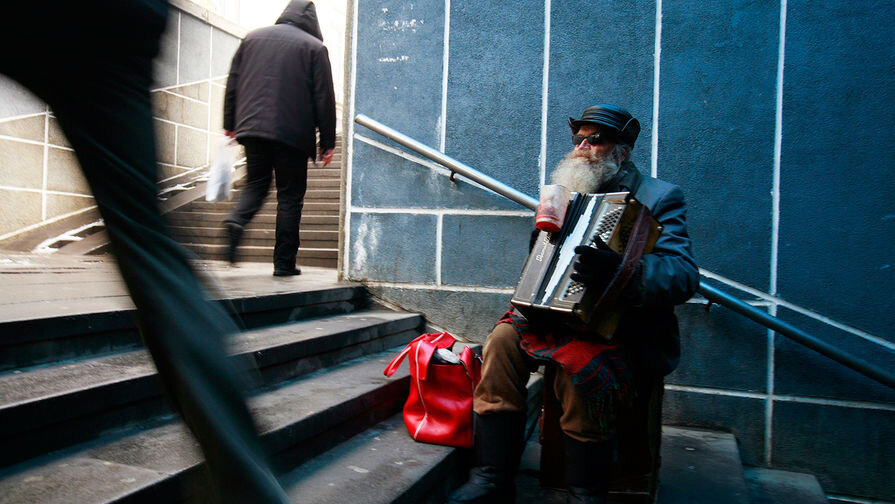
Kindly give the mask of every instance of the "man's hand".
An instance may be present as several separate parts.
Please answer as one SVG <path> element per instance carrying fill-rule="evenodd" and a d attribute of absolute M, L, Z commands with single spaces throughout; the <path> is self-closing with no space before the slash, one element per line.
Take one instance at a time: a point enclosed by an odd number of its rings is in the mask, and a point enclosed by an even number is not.
<path fill-rule="evenodd" d="M 322 162 L 325 168 L 331 161 L 333 157 L 334 153 L 334 149 L 327 149 L 326 151 L 321 151 L 318 158 L 318 162 Z"/>
<path fill-rule="evenodd" d="M 229 130 L 224 130 L 224 135 L 232 139 L 235 139 L 236 134 L 235 131 Z"/>
<path fill-rule="evenodd" d="M 612 279 L 622 262 L 622 257 L 614 251 L 598 249 L 589 246 L 579 245 L 574 250 L 578 257 L 574 265 L 574 271 L 570 279 L 583 283 L 590 288 L 605 288 Z"/>

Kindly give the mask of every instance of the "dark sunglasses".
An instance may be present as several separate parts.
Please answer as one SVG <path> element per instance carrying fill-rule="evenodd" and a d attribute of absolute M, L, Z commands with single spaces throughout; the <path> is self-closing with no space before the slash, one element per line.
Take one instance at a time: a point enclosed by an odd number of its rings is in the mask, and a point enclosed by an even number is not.
<path fill-rule="evenodd" d="M 610 139 L 604 136 L 600 133 L 596 133 L 589 136 L 587 136 L 576 134 L 572 135 L 574 145 L 580 145 L 582 141 L 587 140 L 588 144 L 595 146 L 601 145 L 606 143 L 610 143 Z"/>

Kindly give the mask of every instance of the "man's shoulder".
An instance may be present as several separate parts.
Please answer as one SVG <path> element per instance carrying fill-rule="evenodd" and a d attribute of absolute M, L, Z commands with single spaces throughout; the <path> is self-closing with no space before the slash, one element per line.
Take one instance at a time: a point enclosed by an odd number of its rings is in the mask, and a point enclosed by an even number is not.
<path fill-rule="evenodd" d="M 640 179 L 640 184 L 636 191 L 635 196 L 638 201 L 651 208 L 660 201 L 672 194 L 677 198 L 683 198 L 683 192 L 680 186 L 670 182 L 641 173 Z"/>
<path fill-rule="evenodd" d="M 251 31 L 245 36 L 244 41 L 267 40 L 287 41 L 293 44 L 297 45 L 313 47 L 323 46 L 322 42 L 318 39 L 300 28 L 285 23 L 281 23 L 255 29 Z"/>

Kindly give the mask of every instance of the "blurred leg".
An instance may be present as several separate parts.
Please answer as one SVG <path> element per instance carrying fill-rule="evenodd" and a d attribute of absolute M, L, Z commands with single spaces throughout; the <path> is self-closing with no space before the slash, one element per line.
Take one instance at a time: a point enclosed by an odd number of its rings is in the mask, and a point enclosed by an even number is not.
<path fill-rule="evenodd" d="M 275 269 L 288 270 L 295 267 L 298 250 L 300 243 L 300 224 L 304 198 L 307 186 L 307 168 L 308 158 L 300 151 L 278 143 L 276 150 L 276 155 L 273 163 L 276 174 L 277 195 L 278 201 L 276 223 L 276 242 L 274 254 L 274 263 Z"/>
<path fill-rule="evenodd" d="M 239 203 L 225 222 L 232 222 L 244 227 L 254 216 L 262 206 L 271 186 L 274 155 L 273 143 L 265 140 L 248 138 L 241 140 L 246 152 L 247 163 L 246 182 L 241 192 Z"/>
<path fill-rule="evenodd" d="M 93 61 L 57 65 L 43 80 L 36 79 L 37 92 L 52 106 L 76 153 L 102 213 L 120 270 L 138 311 L 138 321 L 146 346 L 152 355 L 165 388 L 200 443 L 221 502 L 288 502 L 286 497 L 266 463 L 252 419 L 245 404 L 238 372 L 225 353 L 225 337 L 238 331 L 230 318 L 219 306 L 207 300 L 186 258 L 184 250 L 172 239 L 158 210 L 153 128 L 148 89 L 150 83 L 151 59 L 133 55 L 103 62 Z M 59 81 L 60 75 L 82 69 L 75 79 Z"/>

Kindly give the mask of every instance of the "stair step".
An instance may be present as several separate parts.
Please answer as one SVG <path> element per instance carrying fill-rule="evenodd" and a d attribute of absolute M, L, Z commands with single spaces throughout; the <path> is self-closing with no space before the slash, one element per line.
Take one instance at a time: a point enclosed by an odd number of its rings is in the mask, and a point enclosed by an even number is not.
<path fill-rule="evenodd" d="M 230 242 L 223 228 L 179 227 L 171 227 L 171 233 L 179 242 L 187 244 L 226 245 Z M 300 231 L 301 246 L 307 248 L 327 248 L 336 249 L 338 246 L 339 230 L 311 230 L 304 230 Z M 250 228 L 245 231 L 240 242 L 240 246 L 260 246 L 272 248 L 275 243 L 275 229 L 266 229 Z"/>
<path fill-rule="evenodd" d="M 698 429 L 663 426 L 661 453 L 662 460 L 658 496 L 658 504 L 749 504 L 749 495 L 747 490 L 736 441 L 732 434 Z"/>
<path fill-rule="evenodd" d="M 212 212 L 217 213 L 224 212 L 228 213 L 234 209 L 239 199 L 239 192 L 234 190 L 229 201 L 213 202 L 204 201 L 204 199 L 196 200 L 171 213 L 182 211 L 195 212 Z M 340 192 L 337 188 L 336 189 L 323 190 L 309 191 L 304 199 L 304 206 L 303 211 L 313 204 L 310 208 L 315 208 L 317 204 L 338 204 L 340 200 Z M 266 198 L 259 211 L 265 213 L 275 213 L 278 204 L 275 195 L 271 194 Z"/>
<path fill-rule="evenodd" d="M 91 503 L 124 502 L 178 502 L 187 478 L 197 478 L 201 461 L 196 444 L 179 420 L 123 436 L 114 436 L 49 456 L 39 466 L 27 462 L 12 468 L 0 477 L 0 494 L 6 502 L 68 502 Z M 301 377 L 249 399 L 250 409 L 257 420 L 265 444 L 275 448 L 274 461 L 277 465 L 296 465 L 377 423 L 394 415 L 402 406 L 409 384 L 409 373 L 400 370 L 392 379 L 386 379 L 381 372 L 399 347 L 390 350 L 338 365 L 323 372 Z"/>
<path fill-rule="evenodd" d="M 337 165 L 332 163 L 326 168 L 315 168 L 309 167 L 308 172 L 308 178 L 341 178 L 341 168 Z"/>
<path fill-rule="evenodd" d="M 142 346 L 134 321 L 134 307 L 121 283 L 96 281 L 96 275 L 71 273 L 65 275 L 67 282 L 63 284 L 49 283 L 44 278 L 49 272 L 42 275 L 19 275 L 15 278 L 7 278 L 6 282 L 18 281 L 15 317 L 0 321 L 0 331 L 4 336 L 0 342 L 0 371 L 22 368 L 60 360 L 82 358 L 115 351 L 133 350 Z M 245 327 L 250 329 L 287 322 L 301 318 L 341 314 L 365 307 L 368 303 L 364 287 L 352 284 L 334 285 L 318 278 L 327 270 L 308 270 L 299 282 L 273 281 L 268 273 L 256 274 L 252 268 L 232 270 L 231 277 L 243 271 L 249 276 L 227 284 L 230 290 L 218 296 L 228 308 L 238 313 Z M 84 289 L 103 289 L 101 298 L 85 298 Z M 281 285 L 276 293 L 270 293 L 272 285 Z"/>
<path fill-rule="evenodd" d="M 341 179 L 339 178 L 326 177 L 320 178 L 311 178 L 309 177 L 307 181 L 309 193 L 316 189 L 340 189 L 341 185 Z"/>
<path fill-rule="evenodd" d="M 445 497 L 452 480 L 433 475 L 457 472 L 461 455 L 460 451 L 450 447 L 416 442 L 409 436 L 403 420 L 402 414 L 398 413 L 369 429 L 319 456 L 282 478 L 291 502 L 305 502 L 319 504 L 342 504 L 353 501 L 367 504 L 408 503 L 425 502 L 425 497 L 433 491 L 432 485 L 441 485 L 440 494 Z"/>
<path fill-rule="evenodd" d="M 409 435 L 401 413 L 397 413 L 345 442 L 323 453 L 283 476 L 282 480 L 292 502 L 312 502 L 316 504 L 339 504 L 348 502 L 379 503 L 397 503 L 444 502 L 451 491 L 466 480 L 468 467 L 468 450 L 416 442 Z M 532 431 L 540 406 L 542 379 L 539 375 L 533 375 L 528 384 L 529 409 L 528 414 L 529 426 L 526 432 Z"/>
<path fill-rule="evenodd" d="M 166 408 L 151 360 L 145 351 L 141 350 L 52 366 L 42 366 L 0 376 L 0 425 L 8 426 L 1 434 L 5 448 L 0 457 L 0 465 L 5 465 L 95 437 L 103 431 L 165 412 Z M 317 370 L 323 367 L 406 342 L 419 334 L 423 320 L 417 315 L 380 310 L 369 311 L 312 319 L 238 334 L 232 343 L 232 350 L 239 361 L 251 361 L 244 366 L 249 369 L 257 366 L 257 377 L 266 386 Z M 67 425 L 66 429 L 57 428 L 62 423 Z"/>
<path fill-rule="evenodd" d="M 750 495 L 750 504 L 774 504 L 778 503 L 795 504 L 825 504 L 829 502 L 817 478 L 813 475 L 809 474 L 753 467 L 748 467 L 743 470 Z"/>
<path fill-rule="evenodd" d="M 244 261 L 251 262 L 255 260 L 272 260 L 273 247 L 255 246 L 248 245 L 244 246 L 241 245 L 238 249 L 238 257 L 240 261 Z M 298 252 L 299 265 L 303 259 L 333 260 L 337 259 L 338 254 L 338 250 L 334 248 L 307 248 L 301 247 Z M 225 258 L 226 254 L 227 246 L 223 245 L 217 245 L 195 244 L 186 243 L 184 245 L 204 258 L 208 259 L 217 258 Z"/>
<path fill-rule="evenodd" d="M 224 220 L 229 216 L 229 212 L 189 212 L 185 211 L 172 213 L 165 216 L 170 226 L 199 227 L 221 227 Z M 317 224 L 339 226 L 339 212 L 336 204 L 336 209 L 324 212 L 318 211 L 310 212 L 306 209 L 302 215 L 301 226 L 304 227 Z M 247 227 L 271 227 L 275 225 L 276 217 L 275 213 L 260 213 L 255 215 Z"/>

